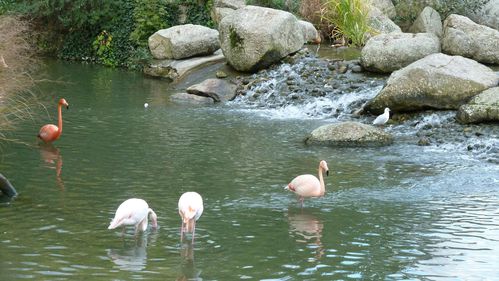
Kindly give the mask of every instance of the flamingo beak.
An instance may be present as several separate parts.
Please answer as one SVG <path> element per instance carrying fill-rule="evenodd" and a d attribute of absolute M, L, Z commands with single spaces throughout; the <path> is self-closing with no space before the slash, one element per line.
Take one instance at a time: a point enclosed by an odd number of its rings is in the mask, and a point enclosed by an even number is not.
<path fill-rule="evenodd" d="M 326 176 L 329 176 L 329 170 L 326 170 Z"/>
<path fill-rule="evenodd" d="M 285 190 L 289 190 L 289 186 L 287 184 L 284 188 Z"/>

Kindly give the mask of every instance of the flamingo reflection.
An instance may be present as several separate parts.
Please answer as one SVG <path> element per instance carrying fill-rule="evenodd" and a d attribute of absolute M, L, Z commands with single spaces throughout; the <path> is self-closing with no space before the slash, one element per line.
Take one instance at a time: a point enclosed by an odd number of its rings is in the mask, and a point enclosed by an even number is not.
<path fill-rule="evenodd" d="M 107 252 L 108 257 L 110 258 L 119 269 L 127 271 L 140 271 L 146 268 L 147 260 L 147 253 L 148 235 L 141 235 L 138 239 L 128 240 L 124 240 L 123 248 L 117 249 L 108 249 Z"/>
<path fill-rule="evenodd" d="M 324 227 L 323 223 L 314 215 L 312 214 L 310 210 L 300 209 L 292 210 L 291 208 L 288 212 L 288 219 L 291 233 L 297 236 L 296 241 L 301 243 L 314 244 L 317 246 L 316 255 L 316 259 L 320 259 L 324 253 L 324 247 L 321 241 L 322 235 L 322 231 Z"/>
<path fill-rule="evenodd" d="M 56 180 L 57 184 L 61 190 L 64 190 L 64 183 L 61 177 L 62 167 L 63 163 L 62 156 L 60 152 L 59 148 L 54 147 L 51 143 L 42 143 L 39 145 L 40 149 L 40 155 L 44 162 L 44 166 L 50 169 L 56 169 Z"/>
<path fill-rule="evenodd" d="M 194 247 L 192 241 L 182 244 L 181 247 L 180 254 L 182 259 L 180 275 L 176 279 L 177 281 L 198 280 L 202 280 L 201 276 L 201 270 L 199 270 L 195 267 L 194 258 Z"/>

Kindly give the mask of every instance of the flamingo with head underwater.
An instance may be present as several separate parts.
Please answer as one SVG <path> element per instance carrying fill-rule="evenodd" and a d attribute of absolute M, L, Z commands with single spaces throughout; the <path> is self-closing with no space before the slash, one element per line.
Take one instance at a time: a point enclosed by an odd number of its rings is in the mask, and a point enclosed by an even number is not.
<path fill-rule="evenodd" d="M 194 241 L 195 227 L 196 221 L 199 219 L 203 212 L 203 201 L 201 195 L 196 192 L 185 192 L 180 198 L 178 202 L 178 207 L 180 216 L 182 220 L 181 229 L 181 242 L 184 233 L 192 233 L 192 241 Z"/>
<path fill-rule="evenodd" d="M 58 126 L 51 124 L 44 125 L 40 130 L 38 134 L 38 138 L 39 138 L 45 142 L 48 143 L 52 142 L 58 139 L 62 133 L 62 127 L 63 123 L 62 118 L 62 109 L 61 109 L 63 105 L 68 109 L 69 109 L 69 105 L 64 98 L 61 98 L 58 103 Z"/>
<path fill-rule="evenodd" d="M 302 206 L 305 197 L 320 197 L 324 196 L 325 192 L 325 185 L 323 177 L 323 172 L 326 172 L 326 175 L 329 175 L 329 171 L 327 163 L 324 159 L 319 164 L 318 173 L 319 179 L 313 175 L 309 174 L 300 175 L 294 178 L 284 189 L 289 190 L 295 193 L 299 196 L 299 200 Z"/>
<path fill-rule="evenodd" d="M 116 211 L 115 216 L 109 225 L 108 229 L 114 229 L 118 227 L 123 226 L 123 232 L 126 225 L 131 225 L 135 227 L 135 233 L 142 232 L 146 231 L 148 225 L 148 221 L 149 215 L 151 218 L 152 228 L 157 228 L 157 216 L 155 212 L 150 208 L 145 200 L 136 198 L 132 198 L 125 201 L 120 205 Z"/>

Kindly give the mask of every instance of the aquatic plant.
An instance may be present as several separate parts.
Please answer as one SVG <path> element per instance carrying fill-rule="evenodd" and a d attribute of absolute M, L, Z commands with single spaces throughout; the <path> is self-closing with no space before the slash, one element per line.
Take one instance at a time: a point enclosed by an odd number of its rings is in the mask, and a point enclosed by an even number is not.
<path fill-rule="evenodd" d="M 369 9 L 369 1 L 357 0 L 326 0 L 323 5 L 321 12 L 322 16 L 322 20 L 333 25 L 334 27 L 331 37 L 337 39 L 341 36 L 345 38 L 347 44 L 359 47 L 364 45 L 366 39 L 365 34 L 370 30 L 367 17 Z"/>

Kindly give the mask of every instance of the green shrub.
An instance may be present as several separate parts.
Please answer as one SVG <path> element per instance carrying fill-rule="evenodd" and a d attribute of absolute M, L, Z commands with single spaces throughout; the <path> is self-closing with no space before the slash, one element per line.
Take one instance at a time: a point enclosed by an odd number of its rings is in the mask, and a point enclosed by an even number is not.
<path fill-rule="evenodd" d="M 120 66 L 130 68 L 140 68 L 142 64 L 151 58 L 147 43 L 148 37 L 158 30 L 179 24 L 179 5 L 187 6 L 187 22 L 209 26 L 213 26 L 209 12 L 212 5 L 212 0 L 205 1 L 191 0 L 186 1 L 156 0 L 115 0 L 111 1 L 93 0 L 46 0 L 42 1 L 22 0 L 0 0 L 0 13 L 13 12 L 20 14 L 34 22 L 35 31 L 32 37 L 37 39 L 39 47 L 46 53 L 68 60 L 80 60 L 98 63 L 110 66 Z"/>
<path fill-rule="evenodd" d="M 162 29 L 167 28 L 167 19 L 166 0 L 135 0 L 135 6 L 133 14 L 134 14 L 135 27 L 130 35 L 130 39 L 135 43 L 140 46 L 147 45 L 147 40 L 152 34 L 158 30 Z"/>
<path fill-rule="evenodd" d="M 326 0 L 323 5 L 323 12 L 322 17 L 324 21 L 333 25 L 334 27 L 333 32 L 338 33 L 346 39 L 347 43 L 359 47 L 364 45 L 365 41 L 365 35 L 370 29 L 367 21 L 368 7 L 366 1 L 358 0 Z M 334 34 L 330 37 L 334 38 L 338 37 L 338 35 Z"/>

